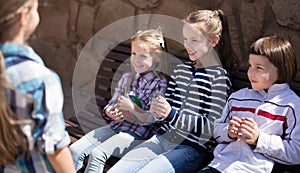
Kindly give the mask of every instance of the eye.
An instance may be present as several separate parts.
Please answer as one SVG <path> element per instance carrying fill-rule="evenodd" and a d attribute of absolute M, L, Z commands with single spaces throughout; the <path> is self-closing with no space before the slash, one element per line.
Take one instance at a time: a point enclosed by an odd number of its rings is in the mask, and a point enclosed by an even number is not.
<path fill-rule="evenodd" d="M 147 59 L 149 57 L 145 55 L 141 55 L 140 57 L 144 59 Z"/>
<path fill-rule="evenodd" d="M 261 66 L 257 66 L 257 69 L 265 69 Z"/>

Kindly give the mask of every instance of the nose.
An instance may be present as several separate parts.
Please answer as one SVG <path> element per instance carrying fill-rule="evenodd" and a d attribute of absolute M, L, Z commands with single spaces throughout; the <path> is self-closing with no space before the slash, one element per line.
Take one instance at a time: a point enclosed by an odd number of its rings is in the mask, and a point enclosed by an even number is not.
<path fill-rule="evenodd" d="M 254 76 L 254 72 L 253 68 L 249 67 L 247 72 L 248 76 Z"/>
<path fill-rule="evenodd" d="M 185 40 L 184 43 L 184 47 L 187 49 L 189 49 L 189 45 L 188 41 Z"/>

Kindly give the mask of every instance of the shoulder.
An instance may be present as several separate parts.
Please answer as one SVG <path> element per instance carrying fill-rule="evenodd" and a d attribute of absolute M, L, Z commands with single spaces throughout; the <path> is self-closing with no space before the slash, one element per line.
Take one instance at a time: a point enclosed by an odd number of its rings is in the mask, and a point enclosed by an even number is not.
<path fill-rule="evenodd" d="M 288 87 L 289 88 L 285 90 L 281 97 L 283 98 L 281 99 L 284 103 L 285 102 L 291 106 L 297 108 L 299 111 L 300 109 L 300 98 L 293 90 Z"/>
<path fill-rule="evenodd" d="M 11 81 L 15 86 L 25 83 L 37 84 L 47 82 L 48 84 L 47 80 L 52 82 L 48 82 L 53 84 L 56 83 L 60 83 L 60 79 L 58 75 L 54 72 L 43 65 L 39 64 L 34 61 L 27 60 L 15 65 L 10 66 L 7 70 L 7 74 Z"/>
<path fill-rule="evenodd" d="M 206 71 L 211 74 L 215 76 L 229 76 L 227 70 L 226 70 L 221 66 L 214 66 L 206 68 Z"/>
<path fill-rule="evenodd" d="M 163 73 L 156 71 L 154 71 L 152 72 L 155 79 L 156 80 L 162 81 L 163 82 L 167 82 L 168 80 L 166 76 L 166 75 L 163 74 Z"/>
<path fill-rule="evenodd" d="M 179 74 L 177 73 L 183 74 L 188 73 L 188 74 L 192 73 L 193 66 L 192 62 L 187 62 L 180 64 L 176 65 L 176 66 L 173 70 L 173 74 Z"/>
<path fill-rule="evenodd" d="M 251 89 L 247 88 L 242 88 L 244 89 L 241 89 L 232 93 L 229 98 L 230 99 L 237 98 L 241 99 L 248 98 L 256 97 L 254 96 L 258 93 L 257 92 Z"/>
<path fill-rule="evenodd" d="M 186 62 L 176 65 L 175 69 L 183 69 L 188 68 L 186 69 L 192 68 L 193 64 L 194 63 L 189 61 L 187 62 Z"/>
<path fill-rule="evenodd" d="M 124 73 L 121 78 L 129 78 L 134 74 L 131 72 L 126 72 L 128 73 Z"/>

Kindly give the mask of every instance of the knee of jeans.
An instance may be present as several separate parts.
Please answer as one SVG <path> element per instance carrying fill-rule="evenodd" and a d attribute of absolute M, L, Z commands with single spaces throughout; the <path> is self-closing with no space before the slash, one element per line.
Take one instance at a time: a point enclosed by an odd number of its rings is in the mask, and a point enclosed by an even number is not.
<path fill-rule="evenodd" d="M 102 150 L 98 148 L 96 148 L 92 150 L 90 154 L 90 157 L 94 159 L 103 160 L 105 162 L 110 156 L 109 154 Z"/>
<path fill-rule="evenodd" d="M 82 161 L 82 163 L 87 156 L 87 153 L 86 155 L 85 151 L 78 149 L 76 146 L 72 145 L 70 147 L 70 151 L 72 155 L 74 161 L 76 162 L 80 161 L 78 162 Z"/>
<path fill-rule="evenodd" d="M 80 153 L 79 155 L 78 151 L 74 145 L 71 145 L 70 147 L 70 151 L 74 160 L 78 160 L 76 159 L 80 157 Z"/>

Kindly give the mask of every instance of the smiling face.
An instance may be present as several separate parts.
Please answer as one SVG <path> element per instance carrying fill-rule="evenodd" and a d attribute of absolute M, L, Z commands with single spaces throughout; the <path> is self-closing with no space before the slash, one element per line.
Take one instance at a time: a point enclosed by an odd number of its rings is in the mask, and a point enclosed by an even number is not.
<path fill-rule="evenodd" d="M 278 68 L 265 57 L 266 56 L 250 54 L 249 57 L 249 68 L 247 74 L 252 86 L 253 90 L 257 90 L 256 91 L 264 89 L 268 89 L 277 81 L 278 77 Z"/>
<path fill-rule="evenodd" d="M 196 28 L 194 24 L 191 24 L 185 23 L 183 27 L 184 46 L 189 56 L 190 60 L 195 61 L 199 60 L 207 54 L 210 48 L 212 48 L 212 47 L 209 41 L 201 32 L 198 28 Z"/>
<path fill-rule="evenodd" d="M 143 42 L 139 40 L 133 40 L 131 44 L 131 63 L 134 69 L 137 73 L 143 73 L 151 70 L 156 60 L 153 56 L 151 56 L 149 47 Z"/>

